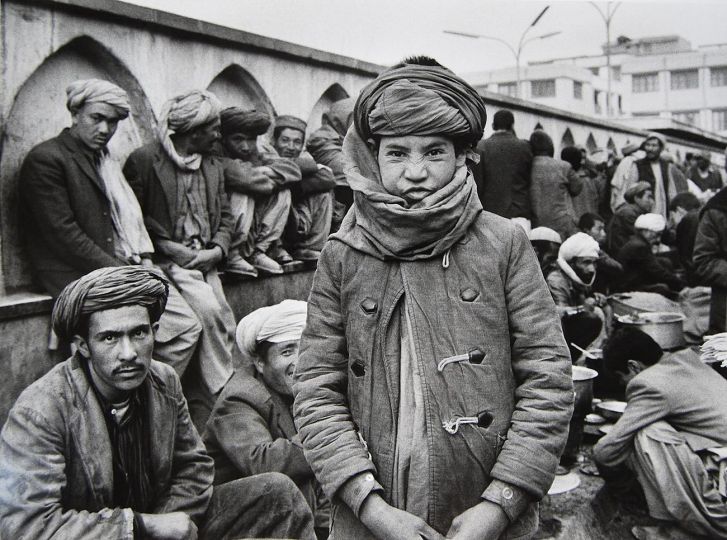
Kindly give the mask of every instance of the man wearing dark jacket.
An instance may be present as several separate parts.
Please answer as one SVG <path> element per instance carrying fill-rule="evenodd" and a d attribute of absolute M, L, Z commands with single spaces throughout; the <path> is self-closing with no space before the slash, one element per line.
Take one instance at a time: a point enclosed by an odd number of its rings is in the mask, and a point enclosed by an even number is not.
<path fill-rule="evenodd" d="M 712 286 L 712 293 L 710 315 L 709 333 L 727 332 L 727 188 L 722 188 L 705 206 L 702 210 L 693 252 L 694 271 L 703 284 Z"/>
<path fill-rule="evenodd" d="M 634 224 L 635 232 L 622 248 L 618 251 L 617 258 L 624 268 L 624 278 L 620 282 L 620 291 L 644 291 L 660 293 L 675 300 L 676 295 L 686 285 L 678 275 L 653 253 L 653 246 L 658 244 L 665 227 L 665 219 L 659 214 L 650 213 L 639 216 Z"/>
<path fill-rule="evenodd" d="M 130 112 L 126 91 L 107 81 L 96 79 L 74 81 L 67 89 L 67 107 L 72 117 L 72 125 L 57 136 L 34 147 L 22 163 L 19 185 L 28 252 L 35 276 L 48 293 L 55 298 L 66 285 L 90 271 L 103 267 L 131 264 L 150 266 L 154 249 L 145 228 L 138 202 L 125 180 L 118 163 L 110 156 L 106 147 L 120 123 Z M 193 355 L 202 329 L 197 318 L 176 289 L 172 289 L 156 337 L 156 355 L 159 360 L 172 366 L 181 377 Z"/>
<path fill-rule="evenodd" d="M 492 126 L 494 131 L 493 135 L 479 144 L 477 150 L 480 156 L 480 163 L 472 168 L 480 200 L 484 209 L 507 218 L 520 218 L 531 219 L 531 210 L 529 194 L 530 173 L 533 156 L 528 142 L 517 138 L 513 128 L 514 122 L 513 113 L 505 108 L 494 113 Z"/>

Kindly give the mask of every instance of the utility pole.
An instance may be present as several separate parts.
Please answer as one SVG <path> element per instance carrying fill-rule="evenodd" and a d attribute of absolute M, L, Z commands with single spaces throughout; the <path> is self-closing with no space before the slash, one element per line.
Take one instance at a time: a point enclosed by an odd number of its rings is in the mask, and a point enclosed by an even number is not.
<path fill-rule="evenodd" d="M 612 19 L 621 2 L 617 2 L 607 1 L 605 13 L 595 2 L 591 1 L 589 3 L 596 9 L 604 21 L 606 28 L 606 50 L 607 72 L 607 85 L 606 108 L 606 114 L 607 118 L 612 118 L 611 97 L 611 83 L 612 79 L 611 66 L 611 40 L 610 27 Z"/>

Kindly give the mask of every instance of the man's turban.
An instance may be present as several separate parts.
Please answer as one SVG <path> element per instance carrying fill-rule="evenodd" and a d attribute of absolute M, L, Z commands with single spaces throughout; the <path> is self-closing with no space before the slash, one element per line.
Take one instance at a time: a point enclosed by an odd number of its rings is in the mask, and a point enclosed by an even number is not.
<path fill-rule="evenodd" d="M 628 203 L 633 203 L 635 198 L 641 196 L 648 190 L 652 190 L 651 185 L 647 182 L 643 181 L 639 181 L 627 189 L 624 194 L 624 198 Z"/>
<path fill-rule="evenodd" d="M 75 335 L 84 330 L 78 327 L 84 318 L 95 312 L 118 308 L 123 306 L 138 305 L 148 308 L 151 323 L 158 321 L 165 309 L 169 287 L 168 281 L 157 270 L 136 266 L 124 266 L 102 268 L 89 273 L 66 286 L 57 299 L 52 316 L 53 329 L 61 339 L 68 341 Z"/>
<path fill-rule="evenodd" d="M 271 123 L 271 119 L 270 115 L 262 111 L 258 111 L 254 109 L 246 110 L 240 107 L 228 107 L 221 112 L 221 131 L 223 136 L 239 133 L 245 134 L 249 136 L 258 136 L 266 133 Z"/>
<path fill-rule="evenodd" d="M 67 100 L 66 104 L 68 109 L 71 113 L 75 113 L 86 104 L 95 103 L 105 103 L 115 108 L 118 112 L 121 118 L 125 118 L 129 115 L 130 107 L 126 91 L 109 81 L 98 79 L 75 80 L 66 88 Z"/>
<path fill-rule="evenodd" d="M 307 126 L 306 122 L 294 116 L 290 115 L 279 115 L 275 120 L 275 129 L 283 129 L 287 128 L 297 130 L 305 134 Z"/>
<path fill-rule="evenodd" d="M 372 136 L 435 135 L 464 139 L 473 144 L 481 139 L 486 121 L 485 105 L 475 89 L 444 67 L 408 64 L 401 67 L 389 69 L 364 88 L 359 96 L 354 109 L 354 121 L 358 132 L 364 141 L 369 140 Z"/>
<path fill-rule="evenodd" d="M 589 235 L 582 232 L 577 232 L 563 242 L 559 250 L 558 257 L 567 262 L 577 257 L 583 257 L 598 258 L 600 251 L 599 243 Z"/>
<path fill-rule="evenodd" d="M 662 232 L 666 226 L 665 218 L 660 214 L 648 213 L 638 216 L 634 224 L 634 229 L 643 229 L 655 232 Z"/>
<path fill-rule="evenodd" d="M 547 241 L 556 243 L 561 245 L 562 240 L 559 234 L 555 230 L 545 227 L 536 227 L 530 231 L 529 236 L 529 241 Z"/>
<path fill-rule="evenodd" d="M 290 300 L 285 300 L 278 304 L 258 309 L 244 317 L 238 324 L 236 332 L 236 341 L 239 348 L 244 357 L 252 361 L 257 355 L 257 346 L 263 342 L 278 343 L 293 340 L 299 340 L 305 327 L 307 311 L 307 305 L 306 301 Z"/>
<path fill-rule="evenodd" d="M 647 136 L 642 143 L 640 147 L 643 150 L 646 143 L 650 140 L 656 140 L 660 144 L 662 151 L 666 146 L 666 140 L 665 136 L 660 133 L 654 132 L 650 132 Z"/>
<path fill-rule="evenodd" d="M 208 123 L 219 117 L 221 106 L 219 101 L 215 95 L 207 91 L 194 90 L 177 96 L 171 99 L 164 104 L 160 118 L 159 131 L 161 137 L 165 137 L 171 134 L 189 132 L 195 128 Z"/>

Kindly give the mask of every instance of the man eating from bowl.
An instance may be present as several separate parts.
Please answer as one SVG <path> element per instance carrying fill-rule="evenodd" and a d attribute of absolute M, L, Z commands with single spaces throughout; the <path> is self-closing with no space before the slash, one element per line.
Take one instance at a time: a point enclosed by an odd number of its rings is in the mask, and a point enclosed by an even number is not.
<path fill-rule="evenodd" d="M 628 326 L 615 332 L 604 348 L 604 361 L 607 368 L 615 372 L 626 385 L 626 409 L 611 431 L 594 446 L 594 457 L 602 474 L 609 484 L 623 477 L 621 471 L 630 470 L 635 473 L 645 496 L 650 516 L 665 522 L 676 522 L 686 531 L 711 538 L 727 538 L 727 425 L 724 420 L 727 416 L 727 381 L 700 360 L 699 355 L 689 348 L 666 354 L 648 334 Z M 632 533 L 638 538 L 672 538 L 663 524 L 655 527 L 634 527 Z"/>

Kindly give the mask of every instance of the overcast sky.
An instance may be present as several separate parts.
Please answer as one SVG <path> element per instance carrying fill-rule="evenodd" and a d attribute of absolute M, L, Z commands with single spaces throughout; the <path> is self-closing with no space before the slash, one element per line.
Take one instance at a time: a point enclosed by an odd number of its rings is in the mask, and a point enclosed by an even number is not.
<path fill-rule="evenodd" d="M 411 54 L 429 54 L 457 72 L 464 73 L 514 65 L 514 57 L 505 46 L 493 41 L 446 35 L 442 30 L 453 30 L 498 37 L 516 46 L 522 33 L 545 6 L 551 7 L 527 36 L 535 36 L 558 31 L 563 33 L 548 39 L 532 41 L 523 49 L 522 62 L 567 56 L 599 54 L 601 45 L 606 42 L 605 24 L 595 7 L 584 1 L 476 0 L 127 0 L 133 3 L 162 10 L 385 65 L 390 65 Z M 678 33 L 695 46 L 726 42 L 727 0 L 682 0 L 677 2 L 625 1 L 618 7 L 611 25 L 612 39 L 621 34 L 631 38 Z M 604 11 L 606 2 L 597 2 Z"/>

